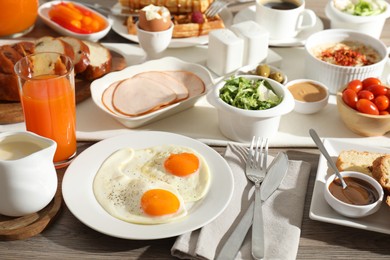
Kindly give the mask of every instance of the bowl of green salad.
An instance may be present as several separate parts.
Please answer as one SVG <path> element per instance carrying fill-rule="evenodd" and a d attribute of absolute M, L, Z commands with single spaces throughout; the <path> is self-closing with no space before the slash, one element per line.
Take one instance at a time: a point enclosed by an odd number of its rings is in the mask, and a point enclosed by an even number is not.
<path fill-rule="evenodd" d="M 273 137 L 278 131 L 281 117 L 294 109 L 294 99 L 290 91 L 280 83 L 274 80 L 265 77 L 253 75 L 237 75 L 226 78 L 218 83 L 207 95 L 207 100 L 218 110 L 218 118 L 219 128 L 223 135 L 232 140 L 245 143 L 249 143 L 253 136 L 266 137 Z"/>
<path fill-rule="evenodd" d="M 382 32 L 386 19 L 390 17 L 390 5 L 384 0 L 330 0 L 325 8 L 325 13 L 330 21 L 330 27 L 333 29 L 350 29 L 359 31 L 363 33 L 366 33 L 376 38 L 379 38 Z"/>

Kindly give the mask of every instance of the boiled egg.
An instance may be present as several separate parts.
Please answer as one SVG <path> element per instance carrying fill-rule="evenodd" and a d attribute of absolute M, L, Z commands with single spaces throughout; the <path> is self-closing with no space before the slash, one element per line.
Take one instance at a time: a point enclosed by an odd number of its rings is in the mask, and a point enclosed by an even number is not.
<path fill-rule="evenodd" d="M 138 24 L 139 28 L 146 31 L 155 32 L 162 31 L 166 30 L 170 28 L 172 24 L 171 20 L 171 16 L 169 11 L 166 7 L 162 6 L 155 6 L 152 4 L 142 8 L 139 14 L 139 20 Z"/>

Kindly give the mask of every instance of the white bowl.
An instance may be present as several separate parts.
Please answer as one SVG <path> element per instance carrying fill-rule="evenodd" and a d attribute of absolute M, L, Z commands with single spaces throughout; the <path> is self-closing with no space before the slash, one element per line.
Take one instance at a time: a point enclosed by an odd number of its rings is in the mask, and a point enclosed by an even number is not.
<path fill-rule="evenodd" d="M 246 110 L 232 106 L 224 102 L 219 96 L 219 91 L 225 84 L 224 80 L 218 83 L 207 95 L 207 99 L 213 106 L 217 108 L 218 114 L 219 127 L 223 135 L 232 140 L 240 142 L 249 143 L 253 136 L 266 137 L 273 137 L 277 132 L 279 127 L 281 116 L 290 112 L 294 109 L 294 99 L 290 92 L 281 84 L 273 80 L 259 76 L 251 75 L 240 75 L 236 77 L 243 77 L 251 79 L 266 79 L 271 85 L 277 95 L 283 97 L 282 102 L 276 106 L 272 108 L 264 110 Z"/>
<path fill-rule="evenodd" d="M 63 27 L 56 23 L 51 20 L 48 14 L 50 8 L 54 5 L 58 4 L 62 2 L 69 2 L 67 1 L 51 1 L 41 5 L 38 10 L 38 14 L 45 24 L 57 32 L 62 35 L 74 37 L 83 40 L 87 40 L 95 42 L 107 35 L 110 30 L 112 26 L 113 20 L 109 19 L 97 12 L 79 3 L 68 1 L 75 5 L 79 6 L 88 10 L 94 13 L 99 16 L 106 21 L 106 25 L 105 29 L 95 33 L 87 34 L 82 34 L 73 32 Z"/>
<path fill-rule="evenodd" d="M 357 16 L 346 13 L 339 10 L 335 7 L 333 1 L 329 1 L 325 8 L 325 15 L 329 18 L 330 22 L 330 27 L 333 29 L 350 29 L 358 31 L 364 33 L 368 34 L 376 38 L 379 38 L 386 20 L 390 15 L 390 4 L 386 3 L 387 6 L 386 11 L 378 15 L 370 16 Z"/>
<path fill-rule="evenodd" d="M 320 100 L 316 101 L 301 101 L 294 98 L 295 102 L 295 104 L 294 111 L 303 114 L 311 114 L 319 112 L 321 110 L 328 104 L 329 94 L 328 88 L 323 84 L 320 82 L 308 79 L 297 79 L 289 82 L 285 85 L 287 89 L 293 85 L 306 82 L 311 83 L 321 88 L 325 91 L 326 95 L 325 97 Z"/>
<path fill-rule="evenodd" d="M 328 29 L 312 34 L 307 40 L 305 46 L 305 77 L 311 79 L 321 82 L 327 86 L 331 94 L 336 94 L 339 88 L 345 85 L 352 80 L 357 79 L 362 80 L 369 77 L 376 77 L 380 78 L 387 60 L 388 49 L 383 42 L 369 35 L 351 30 L 337 29 Z M 378 52 L 381 58 L 379 62 L 369 65 L 360 67 L 342 66 L 331 64 L 316 58 L 312 53 L 313 49 L 324 44 L 328 44 L 341 42 L 343 41 L 353 41 L 370 46 Z"/>
<path fill-rule="evenodd" d="M 347 217 L 356 218 L 364 217 L 372 214 L 379 210 L 383 200 L 384 194 L 383 188 L 381 186 L 375 179 L 365 174 L 359 172 L 349 171 L 339 172 L 344 177 L 353 177 L 361 179 L 367 182 L 373 186 L 377 192 L 379 196 L 378 200 L 373 203 L 366 205 L 354 205 L 343 202 L 333 196 L 330 192 L 328 187 L 335 178 L 335 173 L 327 179 L 326 184 L 324 190 L 324 195 L 325 199 L 330 206 L 338 213 Z"/>
<path fill-rule="evenodd" d="M 126 127 L 131 128 L 136 128 L 159 120 L 192 107 L 199 98 L 207 93 L 213 83 L 212 77 L 209 71 L 201 65 L 185 62 L 179 59 L 172 57 L 166 57 L 161 59 L 148 61 L 139 65 L 130 66 L 120 71 L 108 73 L 108 74 L 96 80 L 91 83 L 91 96 L 96 106 L 103 111 L 111 116 Z M 195 74 L 202 79 L 205 85 L 205 92 L 201 95 L 190 98 L 167 106 L 163 108 L 144 115 L 132 117 L 116 114 L 109 110 L 102 102 L 102 98 L 103 92 L 113 83 L 125 79 L 142 72 L 149 71 L 166 71 L 169 70 L 180 70 L 189 71 Z"/>

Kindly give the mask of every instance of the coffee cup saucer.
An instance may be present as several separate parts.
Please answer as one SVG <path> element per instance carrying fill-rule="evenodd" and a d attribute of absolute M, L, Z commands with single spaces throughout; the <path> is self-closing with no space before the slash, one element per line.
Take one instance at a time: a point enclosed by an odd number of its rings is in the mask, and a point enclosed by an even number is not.
<path fill-rule="evenodd" d="M 319 31 L 323 30 L 324 26 L 320 18 L 317 16 L 316 22 L 314 26 L 310 28 L 303 30 L 294 37 L 283 39 L 275 39 L 269 38 L 269 45 L 271 46 L 280 47 L 284 47 L 303 46 L 307 38 L 312 34 Z M 241 10 L 234 16 L 233 20 L 233 24 L 235 24 L 246 21 L 250 20 L 255 21 L 256 6 L 253 5 L 248 7 Z"/>

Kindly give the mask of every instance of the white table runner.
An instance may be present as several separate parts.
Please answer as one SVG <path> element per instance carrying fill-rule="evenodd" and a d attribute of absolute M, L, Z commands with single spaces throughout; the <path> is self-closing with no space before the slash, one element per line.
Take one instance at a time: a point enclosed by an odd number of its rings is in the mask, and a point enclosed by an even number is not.
<path fill-rule="evenodd" d="M 77 140 L 100 140 L 129 131 L 149 130 L 173 132 L 191 137 L 212 145 L 226 145 L 229 140 L 221 134 L 218 128 L 217 111 L 207 101 L 203 96 L 192 108 L 164 119 L 136 129 L 128 129 L 96 107 L 91 98 L 77 105 Z M 328 106 L 318 114 L 306 115 L 293 112 L 282 117 L 278 134 L 270 142 L 271 147 L 315 147 L 308 133 L 309 128 L 315 128 L 322 138 L 339 138 L 352 143 L 377 146 L 390 147 L 390 134 L 383 136 L 366 138 L 355 134 L 345 127 L 338 114 L 335 95 L 331 95 Z M 275 48 L 270 51 L 269 60 L 272 63 L 280 64 L 280 68 L 287 74 L 289 80 L 300 78 L 304 78 L 304 48 L 294 47 L 296 48 Z M 207 46 L 194 47 L 175 49 L 167 49 L 163 55 L 176 57 L 186 61 L 205 65 L 207 54 Z M 143 52 L 138 45 L 122 44 L 106 44 L 107 46 L 124 54 L 129 65 L 137 64 L 141 61 Z M 0 125 L 0 132 L 19 130 L 25 130 L 24 123 L 6 125 Z M 383 75 L 387 76 L 390 72 L 390 63 L 389 61 Z"/>

